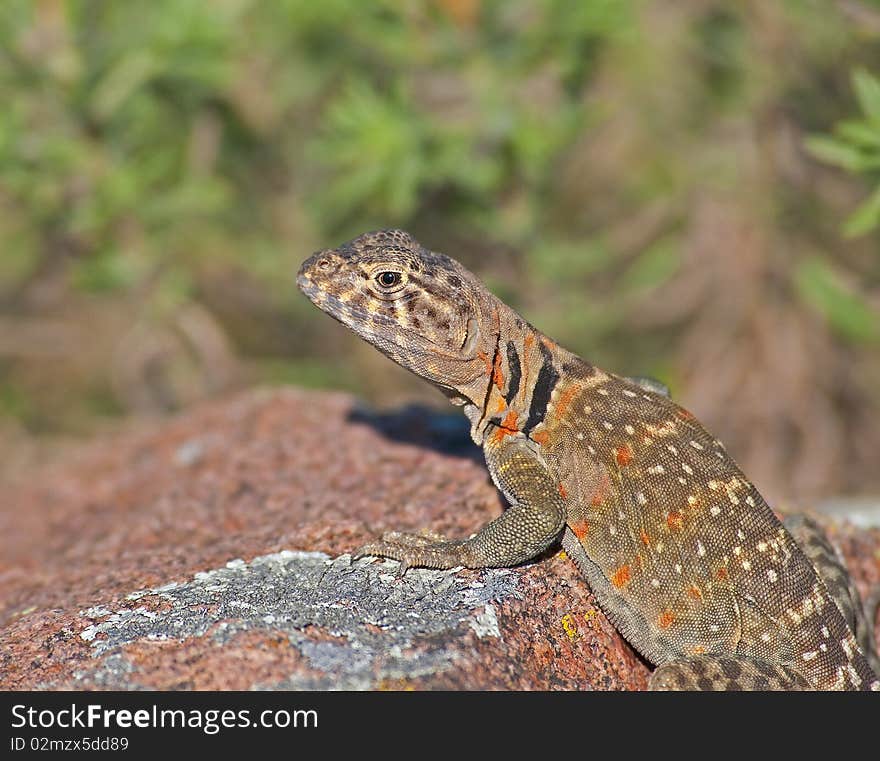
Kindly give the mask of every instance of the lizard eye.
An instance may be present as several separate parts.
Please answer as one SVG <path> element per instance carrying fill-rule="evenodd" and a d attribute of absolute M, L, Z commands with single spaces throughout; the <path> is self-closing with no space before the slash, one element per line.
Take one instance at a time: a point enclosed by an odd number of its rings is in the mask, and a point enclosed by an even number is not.
<path fill-rule="evenodd" d="M 377 274 L 375 278 L 377 283 L 384 289 L 389 289 L 401 284 L 402 277 L 400 273 L 392 271 L 384 271 Z"/>

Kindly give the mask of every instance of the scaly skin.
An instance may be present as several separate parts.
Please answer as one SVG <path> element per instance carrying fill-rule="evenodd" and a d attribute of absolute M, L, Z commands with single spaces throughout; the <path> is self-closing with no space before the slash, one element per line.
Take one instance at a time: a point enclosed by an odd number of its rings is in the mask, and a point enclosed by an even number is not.
<path fill-rule="evenodd" d="M 880 681 L 871 666 L 873 639 L 844 570 L 811 525 L 792 525 L 804 545 L 803 550 L 717 440 L 651 381 L 626 379 L 601 370 L 554 343 L 490 293 L 475 276 L 451 258 L 428 251 L 402 230 L 368 233 L 334 250 L 321 250 L 303 264 L 296 282 L 312 302 L 404 367 L 436 386 L 469 417 L 473 441 L 483 447 L 490 475 L 511 504 L 505 512 L 465 541 L 394 533 L 360 549 L 360 554 L 394 558 L 405 567 L 505 567 L 528 561 L 559 540 L 585 576 L 604 611 L 629 642 L 657 667 L 650 684 L 655 689 L 880 689 Z M 853 632 L 861 626 L 861 647 Z"/>

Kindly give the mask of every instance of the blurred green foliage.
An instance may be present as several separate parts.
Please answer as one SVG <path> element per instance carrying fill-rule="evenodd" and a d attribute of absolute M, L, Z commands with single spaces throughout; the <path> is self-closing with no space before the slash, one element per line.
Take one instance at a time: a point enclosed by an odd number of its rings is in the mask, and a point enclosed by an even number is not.
<path fill-rule="evenodd" d="M 877 347 L 877 249 L 869 235 L 880 219 L 879 189 L 845 223 L 850 242 L 838 235 L 846 205 L 862 191 L 858 181 L 823 169 L 805 153 L 875 181 L 880 171 L 880 82 L 868 71 L 879 62 L 876 6 L 812 1 L 674 4 L 644 0 L 323 0 L 151 0 L 4 0 L 0 7 L 0 317 L 8 319 L 0 347 L 0 409 L 38 429 L 77 427 L 97 412 L 151 406 L 128 398 L 127 385 L 154 385 L 157 407 L 176 407 L 189 398 L 168 366 L 177 351 L 214 380 L 218 362 L 246 360 L 250 379 L 352 387 L 379 398 L 385 385 L 349 368 L 372 361 L 294 292 L 292 272 L 308 253 L 377 227 L 404 226 L 429 245 L 457 256 L 558 341 L 623 372 L 656 373 L 676 387 L 688 363 L 672 355 L 690 328 L 716 313 L 739 254 L 714 209 L 732 209 L 769 241 L 763 267 L 750 268 L 737 286 L 803 316 L 816 315 L 847 345 Z M 80 345 L 35 360 L 30 339 L 17 342 L 13 318 L 81 323 Z M 850 70 L 860 117 L 841 121 L 856 106 L 848 86 Z M 690 282 L 700 268 L 715 287 Z"/>
<path fill-rule="evenodd" d="M 855 174 L 867 174 L 880 179 L 880 79 L 860 67 L 853 72 L 852 83 L 863 118 L 844 120 L 835 125 L 834 132 L 832 136 L 820 135 L 812 136 L 807 141 L 807 146 L 814 155 L 827 162 Z M 847 220 L 844 230 L 848 236 L 859 236 L 876 229 L 880 222 L 880 184 Z"/>

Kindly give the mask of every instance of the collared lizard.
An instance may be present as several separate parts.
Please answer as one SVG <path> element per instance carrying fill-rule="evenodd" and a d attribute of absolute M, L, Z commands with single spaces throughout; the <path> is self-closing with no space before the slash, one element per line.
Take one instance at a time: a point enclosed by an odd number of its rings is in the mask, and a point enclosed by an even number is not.
<path fill-rule="evenodd" d="M 532 559 L 559 541 L 587 580 L 603 611 L 626 639 L 656 668 L 649 683 L 655 689 L 880 689 L 872 633 L 843 565 L 813 524 L 795 519 L 786 528 L 716 438 L 651 380 L 623 378 L 586 362 L 534 328 L 453 258 L 427 250 L 403 230 L 385 230 L 364 234 L 338 248 L 318 251 L 302 265 L 296 281 L 314 304 L 392 359 L 441 390 L 470 419 L 472 440 L 483 448 L 490 475 L 511 506 L 468 539 L 445 539 L 436 535 L 389 533 L 356 553 L 400 560 L 401 568 L 507 567 Z"/>

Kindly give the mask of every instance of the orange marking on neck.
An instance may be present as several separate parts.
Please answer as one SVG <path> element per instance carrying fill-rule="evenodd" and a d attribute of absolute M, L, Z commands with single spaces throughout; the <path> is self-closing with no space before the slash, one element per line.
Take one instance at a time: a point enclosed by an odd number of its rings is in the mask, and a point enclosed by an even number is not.
<path fill-rule="evenodd" d="M 729 574 L 727 570 L 726 566 L 722 566 L 716 571 L 715 575 L 718 580 L 725 580 L 729 578 Z"/>
<path fill-rule="evenodd" d="M 550 437 L 548 431 L 542 431 L 531 434 L 531 439 L 537 443 L 542 446 L 546 446 L 548 442 Z"/>
<path fill-rule="evenodd" d="M 500 391 L 503 387 L 504 383 L 504 378 L 501 366 L 502 357 L 499 351 L 495 357 L 493 372 L 493 383 Z"/>
<path fill-rule="evenodd" d="M 530 332 L 525 335 L 524 340 L 524 344 L 526 348 L 531 348 L 534 342 L 534 334 Z"/>
<path fill-rule="evenodd" d="M 566 412 L 574 399 L 581 390 L 581 386 L 576 383 L 571 383 L 561 394 L 553 409 L 555 418 L 558 420 L 564 417 Z"/>
<path fill-rule="evenodd" d="M 643 544 L 647 546 L 650 545 L 651 541 L 650 537 L 646 531 L 642 530 L 640 533 L 640 538 Z"/>
<path fill-rule="evenodd" d="M 520 432 L 517 427 L 517 413 L 510 409 L 507 414 L 494 434 L 493 439 L 495 443 L 500 443 L 505 436 L 512 435 Z"/>
<path fill-rule="evenodd" d="M 553 341 L 546 336 L 541 336 L 540 341 L 546 348 L 551 350 L 556 349 L 558 345 Z"/>
<path fill-rule="evenodd" d="M 615 455 L 617 463 L 621 467 L 630 464 L 632 457 L 632 451 L 628 445 L 624 445 L 615 449 Z"/>
<path fill-rule="evenodd" d="M 667 517 L 667 527 L 671 530 L 681 530 L 683 523 L 683 517 L 682 513 L 678 512 L 670 512 Z"/>
<path fill-rule="evenodd" d="M 581 521 L 571 524 L 571 528 L 576 537 L 580 540 L 583 540 L 587 535 L 589 531 L 589 524 L 585 521 Z"/>
<path fill-rule="evenodd" d="M 501 397 L 499 397 L 496 403 L 496 413 L 500 413 L 505 411 L 507 407 L 505 399 Z"/>
<path fill-rule="evenodd" d="M 615 587 L 620 588 L 626 585 L 631 580 L 631 571 L 629 565 L 624 564 L 617 569 L 612 575 L 611 580 Z"/>
<path fill-rule="evenodd" d="M 486 374 L 491 376 L 493 369 L 493 363 L 487 354 L 483 351 L 476 352 L 477 357 L 483 361 L 486 367 Z"/>
<path fill-rule="evenodd" d="M 558 490 L 560 495 L 563 499 L 567 499 L 568 495 L 567 490 L 564 484 L 560 483 L 558 486 Z"/>
<path fill-rule="evenodd" d="M 683 408 L 679 408 L 675 411 L 678 417 L 684 420 L 694 420 L 695 416 L 687 410 Z"/>
<path fill-rule="evenodd" d="M 670 627 L 676 619 L 675 614 L 671 610 L 667 609 L 662 611 L 658 619 L 658 624 L 661 629 L 666 629 Z"/>
<path fill-rule="evenodd" d="M 703 594 L 699 587 L 695 584 L 691 584 L 691 586 L 687 590 L 687 595 L 693 599 L 702 599 Z"/>

